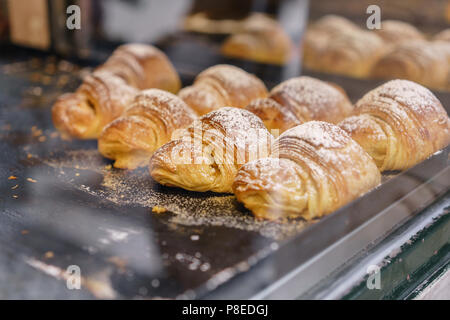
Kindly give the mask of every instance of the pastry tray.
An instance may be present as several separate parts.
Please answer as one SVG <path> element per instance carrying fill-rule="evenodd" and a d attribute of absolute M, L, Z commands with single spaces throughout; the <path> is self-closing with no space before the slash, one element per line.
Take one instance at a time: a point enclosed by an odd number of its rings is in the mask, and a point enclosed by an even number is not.
<path fill-rule="evenodd" d="M 56 132 L 51 121 L 51 104 L 60 93 L 77 87 L 80 75 L 98 62 L 63 60 L 34 51 L 5 47 L 0 52 L 0 250 L 0 298 L 158 298 L 162 299 L 185 298 L 291 298 L 306 291 L 350 258 L 374 244 L 450 189 L 449 146 L 406 172 L 384 173 L 382 185 L 323 219 L 307 223 L 301 220 L 294 220 L 287 224 L 255 220 L 249 212 L 230 195 L 188 192 L 179 189 L 163 187 L 151 180 L 146 169 L 122 171 L 110 167 L 111 162 L 98 155 L 95 141 L 64 141 Z M 373 82 L 340 77 L 308 73 L 341 84 L 348 92 L 353 101 L 378 84 Z M 68 289 L 66 281 L 72 279 L 66 270 L 80 270 L 81 290 Z M 170 56 L 180 71 L 185 85 L 193 80 L 193 72 L 183 72 L 183 63 Z M 436 93 L 447 108 L 450 104 L 450 93 Z M 154 204 L 168 209 L 166 213 L 152 213 Z"/>

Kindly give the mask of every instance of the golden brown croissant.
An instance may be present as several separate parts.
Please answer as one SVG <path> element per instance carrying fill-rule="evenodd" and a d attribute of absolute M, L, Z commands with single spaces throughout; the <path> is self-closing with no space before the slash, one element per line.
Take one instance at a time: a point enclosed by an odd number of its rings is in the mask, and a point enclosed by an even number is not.
<path fill-rule="evenodd" d="M 157 89 L 149 89 L 140 92 L 123 115 L 106 126 L 99 137 L 98 146 L 100 153 L 106 157 L 115 160 L 114 166 L 118 168 L 133 169 L 139 166 L 147 165 L 152 153 L 163 144 L 170 141 L 171 137 L 175 130 L 186 127 L 197 117 L 193 110 L 178 97 L 168 92 Z"/>
<path fill-rule="evenodd" d="M 399 44 L 381 58 L 374 66 L 372 71 L 372 75 L 377 78 L 388 79 L 405 79 L 420 83 L 428 87 L 437 88 L 444 86 L 446 82 L 449 68 L 447 60 L 442 51 L 437 49 L 431 42 L 421 41 L 411 41 Z"/>
<path fill-rule="evenodd" d="M 348 19 L 344 17 L 331 14 L 330 15 L 326 15 L 322 17 L 316 21 L 310 26 L 309 26 L 308 30 L 321 31 L 330 34 L 335 34 L 345 32 L 360 31 L 361 29 L 354 23 Z"/>
<path fill-rule="evenodd" d="M 336 34 L 330 39 L 318 58 L 320 62 L 319 72 L 320 71 L 358 77 L 367 77 L 372 69 L 373 66 L 386 50 L 383 40 L 374 33 L 362 30 L 360 31 L 347 31 Z"/>
<path fill-rule="evenodd" d="M 104 126 L 121 115 L 122 113 L 138 91 L 134 88 L 128 85 L 120 78 L 108 72 L 98 71 L 86 77 L 80 87 L 73 93 L 65 94 L 59 97 L 53 106 L 52 111 L 52 117 L 54 125 L 63 135 L 83 139 L 93 139 L 97 138 Z"/>
<path fill-rule="evenodd" d="M 200 115 L 202 115 L 221 107 L 228 106 L 243 108 L 253 100 L 259 98 L 263 98 L 267 96 L 267 90 L 263 82 L 253 75 L 248 73 L 237 67 L 229 65 L 216 65 L 205 70 L 198 75 L 195 80 L 193 85 L 183 88 L 179 93 L 179 97 L 183 100 Z"/>
<path fill-rule="evenodd" d="M 168 91 L 176 94 L 180 88 L 181 84 L 178 74 L 165 54 L 157 48 L 150 45 L 132 43 L 119 46 L 105 63 L 96 70 L 106 70 L 124 79 L 130 85 L 142 90 L 152 88 L 156 88 Z"/>
<path fill-rule="evenodd" d="M 313 120 L 320 120 L 335 123 L 337 123 L 352 113 L 353 107 L 343 89 L 338 89 L 336 84 L 329 84 L 323 81 L 306 76 L 302 76 L 285 81 L 272 89 L 268 98 L 255 100 L 248 105 L 246 109 L 252 112 L 262 119 L 264 123 L 269 130 L 278 129 L 282 132 L 292 127 L 305 122 Z"/>
<path fill-rule="evenodd" d="M 407 80 L 392 80 L 366 94 L 363 98 L 358 101 L 355 107 L 355 115 L 342 121 L 339 126 L 350 134 L 372 157 L 381 171 L 390 170 L 401 170 L 406 169 L 418 163 L 437 151 L 447 146 L 450 141 L 450 121 L 445 110 L 437 98 L 425 87 Z"/>
<path fill-rule="evenodd" d="M 321 63 L 321 55 L 325 50 L 330 40 L 330 35 L 326 32 L 311 30 L 308 29 L 305 33 L 303 38 L 302 47 L 303 62 L 304 66 L 312 70 L 320 71 L 322 66 Z"/>
<path fill-rule="evenodd" d="M 308 220 L 328 214 L 332 212 L 378 185 L 380 181 L 380 174 L 375 164 L 368 154 L 338 126 L 329 123 L 317 121 L 311 121 L 290 129 L 282 134 L 274 143 L 270 157 L 250 162 L 242 166 L 236 176 L 233 186 L 233 190 L 238 200 L 244 204 L 256 217 L 271 220 L 290 217 L 301 217 Z"/>
<path fill-rule="evenodd" d="M 341 33 L 360 32 L 361 30 L 356 24 L 345 18 L 334 15 L 327 15 L 316 21 L 316 22 L 309 26 L 304 36 L 302 48 L 303 52 L 303 62 L 306 67 L 311 69 L 320 71 L 322 67 L 321 55 L 324 53 L 329 43 L 333 40 L 336 35 Z"/>
<path fill-rule="evenodd" d="M 254 14 L 245 22 L 241 31 L 232 35 L 226 39 L 221 48 L 221 51 L 224 56 L 250 60 L 263 63 L 278 64 L 284 64 L 288 62 L 291 56 L 292 44 L 291 40 L 280 24 L 273 19 L 263 14 Z"/>
<path fill-rule="evenodd" d="M 400 43 L 413 40 L 425 40 L 425 36 L 416 28 L 412 25 L 408 23 L 402 21 L 394 20 L 386 20 L 381 23 L 381 29 L 375 30 L 376 34 L 382 38 L 386 43 L 394 45 Z"/>
<path fill-rule="evenodd" d="M 231 186 L 236 173 L 240 166 L 245 162 L 262 157 L 266 157 L 269 153 L 273 139 L 260 119 L 250 112 L 239 108 L 226 107 L 213 111 L 194 121 L 191 126 L 179 134 L 179 138 L 164 145 L 155 152 L 151 158 L 149 167 L 151 176 L 158 182 L 164 185 L 180 187 L 191 191 L 209 191 L 231 193 Z"/>

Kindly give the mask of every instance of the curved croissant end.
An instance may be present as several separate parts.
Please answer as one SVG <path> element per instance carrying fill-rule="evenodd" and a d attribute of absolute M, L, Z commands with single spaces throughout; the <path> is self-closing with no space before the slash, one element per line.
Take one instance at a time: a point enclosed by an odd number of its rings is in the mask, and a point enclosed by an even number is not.
<path fill-rule="evenodd" d="M 126 83 L 141 90 L 153 88 L 157 88 L 174 93 L 178 92 L 181 86 L 181 81 L 174 67 L 165 54 L 160 50 L 153 46 L 144 44 L 133 43 L 120 46 L 116 49 L 107 61 L 96 70 L 105 70 L 118 76 L 124 79 Z"/>
<path fill-rule="evenodd" d="M 255 14 L 244 23 L 243 30 L 228 37 L 225 41 L 220 50 L 224 56 L 243 59 L 251 60 L 263 63 L 277 64 L 282 65 L 288 62 L 291 57 L 291 53 L 293 45 L 289 36 L 277 21 L 265 15 L 259 14 Z"/>
<path fill-rule="evenodd" d="M 290 129 L 284 133 L 274 142 L 271 157 L 250 162 L 242 166 L 236 176 L 233 186 L 233 190 L 238 200 L 251 210 L 256 217 L 271 220 L 293 217 L 301 217 L 307 220 L 317 218 L 330 213 L 368 191 L 380 183 L 381 176 L 374 162 L 366 152 L 340 128 L 332 124 L 318 121 L 311 121 Z"/>
<path fill-rule="evenodd" d="M 149 89 L 143 91 L 137 95 L 131 105 L 121 117 L 115 120 L 105 127 L 99 138 L 98 145 L 100 153 L 106 157 L 115 160 L 114 166 L 118 168 L 129 169 L 133 169 L 137 167 L 147 165 L 152 153 L 159 147 L 170 140 L 175 130 L 183 128 L 189 125 L 196 117 L 195 113 L 178 97 L 168 92 L 157 89 Z"/>
<path fill-rule="evenodd" d="M 214 110 L 225 106 L 229 106 L 239 108 L 243 108 L 253 100 L 259 98 L 263 98 L 267 96 L 267 90 L 263 82 L 255 76 L 237 67 L 229 65 L 216 65 L 201 72 L 196 78 L 193 85 L 182 89 L 179 93 L 179 97 L 183 100 L 200 115 L 202 115 Z"/>
<path fill-rule="evenodd" d="M 197 191 L 232 192 L 231 185 L 239 167 L 247 161 L 268 155 L 273 138 L 264 126 L 261 120 L 251 113 L 242 109 L 226 107 L 209 113 L 197 120 L 180 135 L 178 140 L 174 140 L 166 144 L 156 151 L 150 161 L 150 174 L 156 181 L 164 185 L 181 187 L 188 190 Z"/>
<path fill-rule="evenodd" d="M 363 98 L 358 101 L 355 107 L 355 115 L 342 121 L 339 125 L 370 154 L 381 171 L 390 170 L 404 170 L 418 163 L 437 151 L 448 145 L 450 141 L 450 120 L 445 110 L 433 93 L 424 87 L 413 82 L 405 80 L 392 80 L 366 94 Z"/>
<path fill-rule="evenodd" d="M 433 88 L 442 88 L 447 81 L 449 70 L 447 58 L 443 51 L 436 46 L 429 42 L 416 40 L 402 43 L 398 45 L 377 61 L 371 72 L 373 77 L 383 79 L 407 79 L 424 85 Z"/>
<path fill-rule="evenodd" d="M 269 130 L 279 129 L 282 132 L 299 124 L 313 120 L 319 120 L 334 123 L 341 121 L 352 112 L 353 107 L 344 90 L 335 84 L 329 83 L 305 76 L 288 79 L 272 89 L 268 98 L 255 100 L 246 107 L 246 109 L 256 114 L 262 119 Z"/>
<path fill-rule="evenodd" d="M 137 92 L 137 90 L 129 86 L 120 78 L 105 72 L 95 72 L 85 78 L 82 84 L 75 93 L 64 94 L 57 99 L 52 109 L 52 117 L 55 127 L 64 135 L 81 139 L 93 139 L 97 138 L 104 126 L 122 114 L 128 104 Z"/>
<path fill-rule="evenodd" d="M 273 131 L 278 129 L 280 133 L 297 125 L 301 124 L 301 122 L 294 113 L 274 100 L 269 98 L 259 99 L 255 100 L 248 105 L 245 109 L 253 113 L 259 117 L 263 122 L 267 129 Z"/>
<path fill-rule="evenodd" d="M 408 23 L 402 21 L 394 20 L 384 20 L 381 24 L 381 29 L 378 29 L 374 32 L 379 36 L 388 44 L 394 45 L 403 42 L 414 40 L 425 40 L 424 34 L 412 25 Z"/>

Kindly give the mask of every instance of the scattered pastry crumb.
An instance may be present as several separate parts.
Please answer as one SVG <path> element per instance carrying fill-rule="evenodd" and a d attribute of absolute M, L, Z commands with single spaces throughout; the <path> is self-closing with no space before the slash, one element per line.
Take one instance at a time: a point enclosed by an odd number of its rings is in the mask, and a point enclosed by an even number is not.
<path fill-rule="evenodd" d="M 148 208 L 149 212 L 154 212 L 153 207 L 163 207 L 168 213 L 163 215 L 174 228 L 187 226 L 191 227 L 200 226 L 218 226 L 255 232 L 264 237 L 279 240 L 283 240 L 295 235 L 314 222 L 308 222 L 301 219 L 290 219 L 286 222 L 259 221 L 239 204 L 233 195 L 209 193 L 193 193 L 179 189 L 173 189 L 160 186 L 150 178 L 148 170 L 144 168 L 131 171 L 119 170 L 106 170 L 105 159 L 99 154 L 97 149 L 83 149 L 64 152 L 57 156 L 44 160 L 46 164 L 53 168 L 60 178 L 80 190 L 103 200 L 110 201 L 119 205 L 130 205 Z M 95 183 L 80 183 L 77 179 L 73 179 L 73 175 L 68 175 L 64 173 L 67 167 L 76 171 L 83 170 L 83 175 L 102 176 L 102 180 L 99 184 L 95 178 Z"/>
<path fill-rule="evenodd" d="M 27 159 L 29 159 L 33 157 L 33 155 L 29 153 L 27 153 Z"/>
<path fill-rule="evenodd" d="M 23 235 L 29 234 L 29 231 L 27 230 L 22 230 L 21 233 Z"/>
<path fill-rule="evenodd" d="M 16 176 L 10 175 L 12 176 L 8 177 L 8 180 L 15 180 L 18 178 Z"/>
<path fill-rule="evenodd" d="M 50 135 L 51 138 L 57 138 L 58 137 L 58 133 L 56 132 L 52 132 Z"/>
<path fill-rule="evenodd" d="M 152 209 L 152 212 L 156 213 L 160 214 L 158 213 L 163 213 L 167 211 L 167 209 L 163 207 L 158 206 L 154 206 Z"/>
<path fill-rule="evenodd" d="M 36 137 L 41 136 L 43 132 L 42 130 L 37 128 L 36 126 L 32 126 L 31 128 L 32 136 Z"/>
<path fill-rule="evenodd" d="M 37 180 L 30 178 L 25 179 L 30 182 L 35 183 L 37 182 Z"/>
<path fill-rule="evenodd" d="M 49 252 L 46 252 L 44 256 L 46 259 L 50 259 L 54 257 L 54 253 L 51 251 L 47 251 Z"/>
<path fill-rule="evenodd" d="M 44 136 L 40 136 L 38 139 L 39 142 L 45 142 L 46 141 L 46 137 Z"/>
<path fill-rule="evenodd" d="M 107 170 L 111 170 L 112 169 L 112 165 L 110 164 L 106 165 L 104 168 Z"/>

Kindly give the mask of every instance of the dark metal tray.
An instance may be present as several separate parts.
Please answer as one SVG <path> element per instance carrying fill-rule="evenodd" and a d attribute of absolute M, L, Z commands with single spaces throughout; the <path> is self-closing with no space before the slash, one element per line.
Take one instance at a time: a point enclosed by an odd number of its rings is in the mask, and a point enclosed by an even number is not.
<path fill-rule="evenodd" d="M 52 102 L 62 91 L 76 88 L 79 82 L 77 75 L 82 71 L 76 65 L 36 52 L 2 48 L 0 58 L 0 281 L 0 298 L 241 298 L 290 297 L 288 293 L 300 294 L 358 252 L 381 238 L 450 188 L 449 147 L 406 172 L 385 175 L 382 185 L 359 199 L 319 221 L 309 224 L 299 220 L 286 224 L 256 221 L 232 196 L 209 193 L 195 193 L 163 187 L 152 181 L 145 169 L 128 172 L 108 168 L 110 162 L 99 156 L 94 141 L 65 141 L 60 139 L 51 124 L 50 109 Z M 69 290 L 66 286 L 67 266 L 78 265 L 82 278 L 82 290 Z M 343 79 L 337 81 L 348 90 L 353 101 L 369 88 L 359 89 L 353 94 Z M 154 205 L 164 206 L 170 211 L 163 214 L 151 213 Z M 193 75 L 184 75 L 183 83 L 190 83 Z"/>

